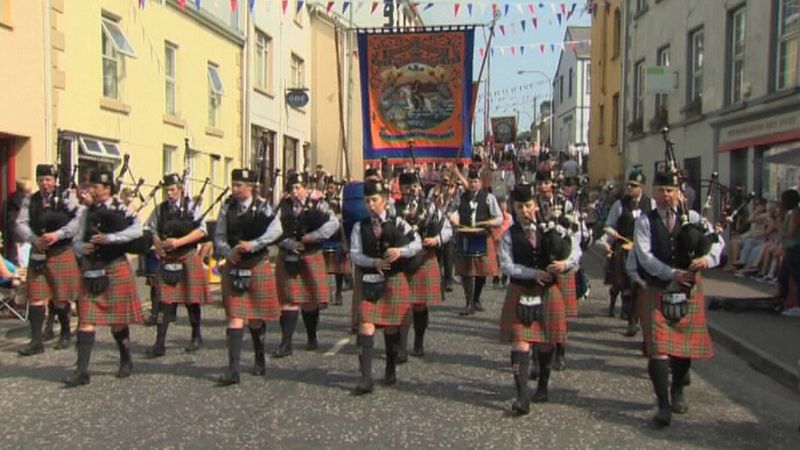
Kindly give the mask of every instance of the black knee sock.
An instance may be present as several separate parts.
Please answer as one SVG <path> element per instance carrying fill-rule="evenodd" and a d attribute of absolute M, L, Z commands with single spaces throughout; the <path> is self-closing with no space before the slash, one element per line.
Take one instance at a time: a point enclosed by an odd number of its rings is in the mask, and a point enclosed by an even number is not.
<path fill-rule="evenodd" d="M 559 358 L 564 358 L 565 356 L 566 344 L 562 343 L 558 343 L 560 344 L 556 344 L 556 356 Z"/>
<path fill-rule="evenodd" d="M 299 318 L 299 312 L 296 310 L 286 310 L 282 311 L 280 320 L 282 333 L 281 346 L 284 347 L 291 347 L 292 338 Z"/>
<path fill-rule="evenodd" d="M 70 319 L 71 305 L 69 302 L 65 302 L 62 307 L 54 309 L 59 320 L 60 326 L 60 336 L 63 338 L 70 338 Z"/>
<path fill-rule="evenodd" d="M 429 321 L 429 316 L 428 309 L 426 308 L 421 311 L 413 311 L 413 321 L 415 333 L 414 338 L 414 349 L 418 351 L 423 349 L 424 345 L 424 337 Z"/>
<path fill-rule="evenodd" d="M 228 369 L 231 374 L 239 374 L 240 358 L 242 349 L 243 329 L 239 328 L 226 328 L 226 336 L 228 351 L 228 356 L 229 360 L 228 365 Z"/>
<path fill-rule="evenodd" d="M 545 351 L 537 350 L 537 357 L 539 365 L 539 376 L 537 382 L 537 391 L 547 393 L 553 355 L 553 350 Z"/>
<path fill-rule="evenodd" d="M 517 396 L 517 400 L 524 404 L 527 403 L 528 395 L 528 376 L 530 369 L 530 357 L 528 351 L 516 351 L 512 350 L 511 355 L 512 373 L 513 373 Z"/>
<path fill-rule="evenodd" d="M 119 331 L 111 332 L 117 344 L 120 356 L 120 362 L 128 362 L 131 360 L 130 349 L 130 338 L 129 328 L 130 327 L 126 326 Z"/>
<path fill-rule="evenodd" d="M 55 319 L 56 316 L 55 311 L 55 304 L 52 300 L 48 301 L 47 308 L 46 322 L 46 326 L 48 330 L 52 332 Z"/>
<path fill-rule="evenodd" d="M 31 306 L 29 310 L 28 317 L 31 329 L 31 344 L 33 345 L 42 346 L 42 326 L 45 319 L 45 306 Z"/>
<path fill-rule="evenodd" d="M 160 303 L 158 294 L 158 290 L 156 286 L 154 281 L 151 281 L 150 293 L 151 307 L 151 316 L 154 316 L 158 314 L 159 307 Z"/>
<path fill-rule="evenodd" d="M 95 331 L 78 331 L 77 336 L 77 371 L 80 373 L 88 373 L 88 368 L 92 350 L 95 340 Z"/>
<path fill-rule="evenodd" d="M 158 312 L 156 322 L 157 327 L 156 346 L 164 347 L 167 333 L 169 327 L 170 321 L 169 317 L 171 308 L 172 305 L 164 303 L 159 303 Z"/>
<path fill-rule="evenodd" d="M 669 403 L 668 380 L 669 376 L 668 361 L 665 359 L 649 359 L 648 364 L 648 371 L 657 399 L 659 409 L 669 409 Z"/>
<path fill-rule="evenodd" d="M 311 311 L 307 311 L 303 310 L 302 313 L 303 321 L 306 329 L 307 339 L 309 343 L 317 342 L 317 331 L 319 320 L 320 315 L 320 311 L 317 307 L 317 309 Z"/>
<path fill-rule="evenodd" d="M 684 378 L 690 369 L 691 365 L 691 359 L 686 358 L 670 357 L 670 363 L 672 371 L 672 380 L 671 387 L 673 392 L 682 393 L 684 384 Z"/>
<path fill-rule="evenodd" d="M 485 284 L 486 278 L 487 277 L 475 277 L 475 283 L 474 300 L 475 304 L 480 303 L 480 299 L 483 288 Z"/>
<path fill-rule="evenodd" d="M 362 377 L 362 380 L 371 382 L 372 378 L 372 354 L 374 346 L 374 335 L 369 335 L 359 334 L 357 338 L 357 342 L 359 349 L 359 364 Z"/>
<path fill-rule="evenodd" d="M 400 342 L 400 334 L 397 332 L 390 334 L 384 332 L 384 336 L 386 356 L 386 368 L 385 372 L 386 378 L 394 377 L 396 373 L 396 369 L 398 350 Z"/>
<path fill-rule="evenodd" d="M 248 327 L 250 332 L 254 352 L 256 356 L 256 360 L 263 359 L 264 357 L 265 348 L 263 338 L 266 328 L 266 324 L 262 324 L 259 328 Z"/>
<path fill-rule="evenodd" d="M 408 344 L 409 326 L 402 326 L 398 331 L 398 337 L 397 350 L 398 354 L 403 353 L 407 351 Z"/>
<path fill-rule="evenodd" d="M 474 299 L 475 287 L 475 277 L 467 276 L 462 277 L 462 286 L 464 291 L 467 308 L 468 307 L 473 304 Z"/>
<path fill-rule="evenodd" d="M 341 295 L 344 278 L 344 275 L 340 274 L 335 274 L 335 283 L 336 287 L 335 294 L 337 295 Z"/>
<path fill-rule="evenodd" d="M 200 304 L 186 304 L 187 311 L 191 328 L 192 329 L 191 334 L 192 339 L 201 339 L 201 324 L 202 312 Z"/>

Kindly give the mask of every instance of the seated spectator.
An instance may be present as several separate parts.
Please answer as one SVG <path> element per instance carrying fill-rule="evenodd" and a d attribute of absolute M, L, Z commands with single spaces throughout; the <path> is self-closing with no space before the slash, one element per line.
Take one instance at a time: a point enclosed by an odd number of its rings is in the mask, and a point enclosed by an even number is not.
<path fill-rule="evenodd" d="M 770 202 L 767 207 L 770 213 L 767 222 L 765 233 L 767 233 L 767 237 L 760 250 L 756 255 L 754 264 L 748 264 L 741 272 L 737 272 L 737 275 L 744 273 L 755 273 L 754 278 L 760 281 L 773 282 L 777 281 L 777 271 L 780 266 L 780 258 L 782 254 L 780 226 L 784 219 L 784 214 L 780 207 L 774 202 Z"/>
<path fill-rule="evenodd" d="M 766 199 L 757 199 L 754 203 L 754 210 L 745 220 L 735 221 L 734 224 L 743 224 L 749 227 L 745 230 L 740 229 L 733 233 L 727 245 L 729 249 L 729 257 L 730 265 L 723 270 L 730 272 L 741 269 L 745 267 L 752 254 L 757 254 L 769 234 L 765 232 L 769 215 L 766 209 Z"/>
<path fill-rule="evenodd" d="M 781 228 L 781 245 L 783 253 L 783 261 L 781 265 L 778 279 L 779 283 L 779 289 L 778 298 L 785 301 L 789 291 L 789 281 L 793 278 L 795 283 L 800 282 L 800 192 L 793 189 L 785 190 L 781 195 L 781 209 L 786 212 L 784 221 Z M 800 299 L 796 299 L 796 304 L 800 306 Z"/>
<path fill-rule="evenodd" d="M 0 287 L 7 288 L 11 288 L 19 286 L 20 282 L 19 275 L 15 266 L 12 262 L 3 257 L 0 266 Z M 2 233 L 0 233 L 0 252 L 2 251 L 3 245 L 3 240 Z"/>

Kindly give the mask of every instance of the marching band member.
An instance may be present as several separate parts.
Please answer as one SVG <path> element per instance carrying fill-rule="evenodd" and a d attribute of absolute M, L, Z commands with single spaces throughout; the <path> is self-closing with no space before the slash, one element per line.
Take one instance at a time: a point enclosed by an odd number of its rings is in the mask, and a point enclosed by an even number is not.
<path fill-rule="evenodd" d="M 352 271 L 350 258 L 344 242 L 344 230 L 342 222 L 342 200 L 339 194 L 339 186 L 334 177 L 330 176 L 326 179 L 325 196 L 325 201 L 336 216 L 340 223 L 340 227 L 328 241 L 334 244 L 329 248 L 324 248 L 324 255 L 326 271 L 329 275 L 333 275 L 335 279 L 334 305 L 342 305 L 342 293 L 345 277 L 352 277 Z"/>
<path fill-rule="evenodd" d="M 31 332 L 31 341 L 22 349 L 17 352 L 22 356 L 29 356 L 43 352 L 42 324 L 45 317 L 45 305 L 49 304 L 58 318 L 61 327 L 60 334 L 56 349 L 68 348 L 71 339 L 70 328 L 71 302 L 77 300 L 80 290 L 80 273 L 75 256 L 70 245 L 78 229 L 79 217 L 83 208 L 70 199 L 62 198 L 57 191 L 57 167 L 49 164 L 38 164 L 36 170 L 38 192 L 24 199 L 16 224 L 16 232 L 20 241 L 32 243 L 26 282 Z"/>
<path fill-rule="evenodd" d="M 134 213 L 113 196 L 114 178 L 112 172 L 100 170 L 90 176 L 92 204 L 81 216 L 77 233 L 73 239 L 73 247 L 77 255 L 82 258 L 83 273 L 80 296 L 78 301 L 79 321 L 77 340 L 78 361 L 76 370 L 65 382 L 69 388 L 90 383 L 88 368 L 91 353 L 95 340 L 95 327 L 99 325 L 110 326 L 120 354 L 120 365 L 116 376 L 121 379 L 130 376 L 133 367 L 131 358 L 129 324 L 143 322 L 142 311 L 131 267 L 125 255 L 126 245 L 142 236 L 142 229 Z"/>

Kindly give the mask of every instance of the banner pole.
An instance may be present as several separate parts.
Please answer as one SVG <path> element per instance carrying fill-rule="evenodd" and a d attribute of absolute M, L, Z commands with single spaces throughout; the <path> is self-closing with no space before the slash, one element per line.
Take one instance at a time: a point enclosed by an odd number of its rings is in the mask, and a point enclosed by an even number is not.
<path fill-rule="evenodd" d="M 343 107 L 341 61 L 340 54 L 340 50 L 339 27 L 334 27 L 337 74 L 337 91 L 339 114 L 339 124 L 341 139 L 341 143 L 345 168 L 345 178 L 349 180 L 350 178 L 350 168 L 348 154 L 347 136 L 345 135 L 344 112 Z"/>

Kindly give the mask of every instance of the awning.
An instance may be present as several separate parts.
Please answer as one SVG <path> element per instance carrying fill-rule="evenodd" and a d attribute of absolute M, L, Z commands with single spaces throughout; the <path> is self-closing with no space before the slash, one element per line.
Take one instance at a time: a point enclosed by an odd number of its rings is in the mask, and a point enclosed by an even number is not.
<path fill-rule="evenodd" d="M 776 146 L 769 150 L 770 155 L 763 157 L 763 163 L 793 165 L 800 166 L 800 142 L 793 142 Z"/>

